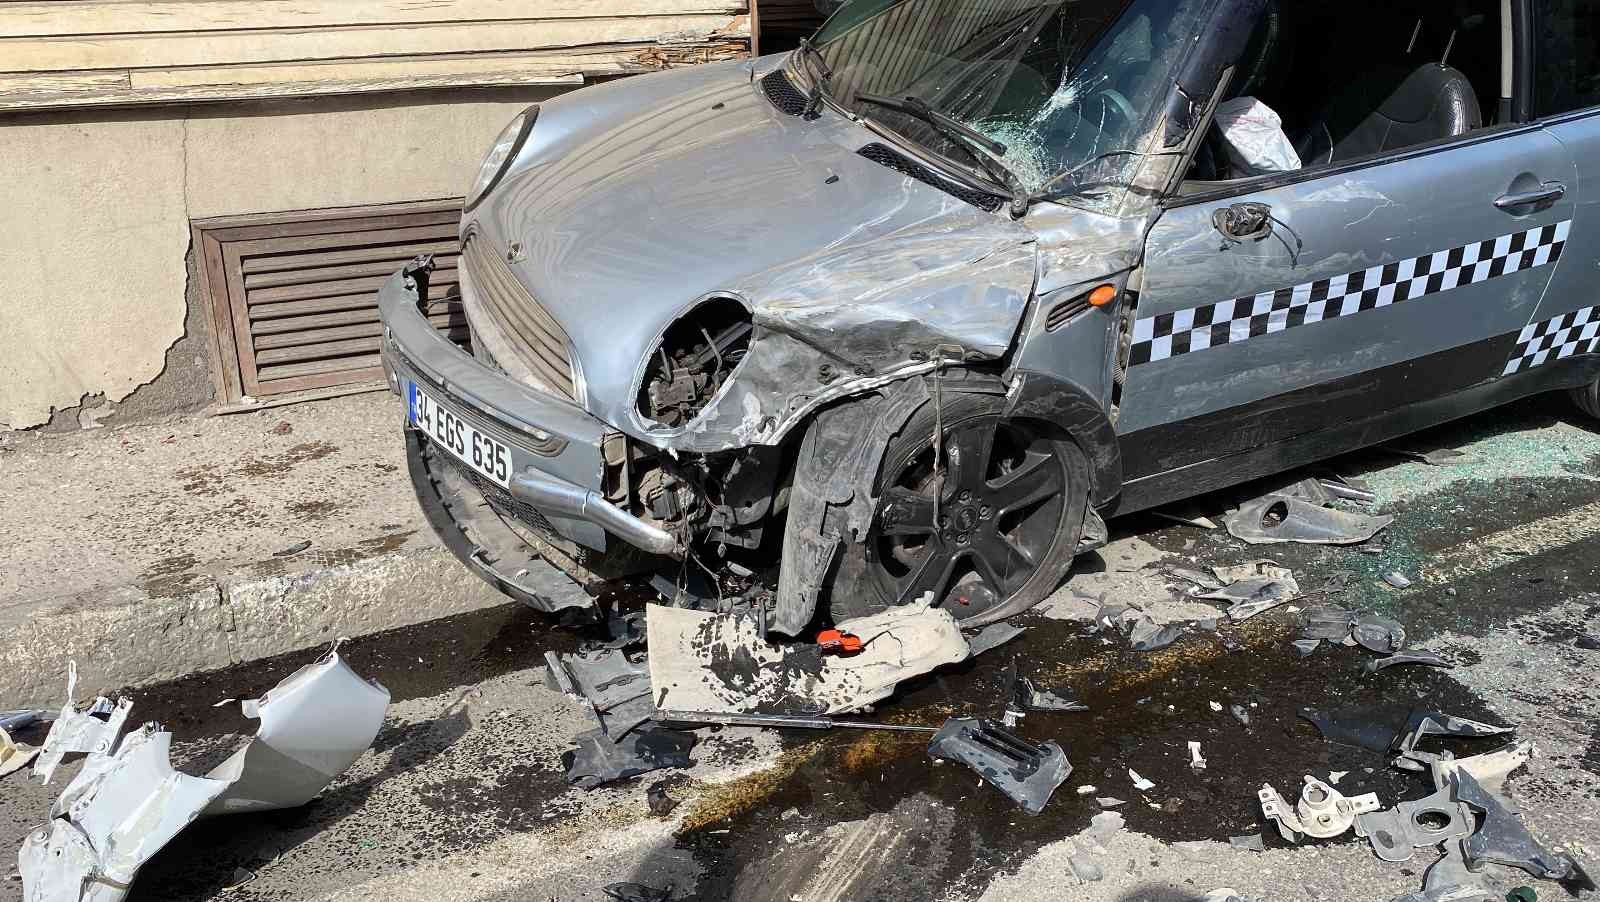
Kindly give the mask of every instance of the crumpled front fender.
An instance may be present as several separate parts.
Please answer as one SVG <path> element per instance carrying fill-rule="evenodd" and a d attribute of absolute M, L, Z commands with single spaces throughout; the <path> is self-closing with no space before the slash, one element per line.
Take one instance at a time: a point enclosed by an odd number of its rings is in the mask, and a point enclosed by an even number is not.
<path fill-rule="evenodd" d="M 740 368 L 700 414 L 683 429 L 646 435 L 645 441 L 677 451 L 711 452 L 752 445 L 775 445 L 821 406 L 945 365 L 997 360 L 1010 349 L 1029 304 L 1035 281 L 1035 247 L 1030 233 L 1018 224 L 973 209 L 970 214 L 947 214 L 892 235 L 859 244 L 824 248 L 814 256 L 750 278 L 734 292 L 750 305 L 755 328 L 749 350 Z"/>

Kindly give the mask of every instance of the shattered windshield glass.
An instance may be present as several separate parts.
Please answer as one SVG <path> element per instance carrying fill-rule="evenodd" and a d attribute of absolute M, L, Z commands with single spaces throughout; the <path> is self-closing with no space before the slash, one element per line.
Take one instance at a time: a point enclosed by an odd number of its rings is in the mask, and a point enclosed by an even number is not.
<path fill-rule="evenodd" d="M 861 99 L 866 97 L 913 98 L 1005 147 L 991 153 L 1027 191 L 1049 195 L 1083 194 L 1129 184 L 1137 170 L 1148 121 L 1164 106 L 1184 50 L 1197 40 L 1202 0 L 1076 0 L 1070 3 L 1021 0 L 852 0 L 828 21 L 814 42 L 827 72 L 825 91 L 838 103 L 947 158 L 966 164 L 970 155 L 921 115 Z"/>

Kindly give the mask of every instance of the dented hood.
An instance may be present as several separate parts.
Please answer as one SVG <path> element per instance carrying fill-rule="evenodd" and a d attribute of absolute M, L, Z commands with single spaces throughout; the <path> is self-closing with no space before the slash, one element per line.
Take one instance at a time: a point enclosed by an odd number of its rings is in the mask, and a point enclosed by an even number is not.
<path fill-rule="evenodd" d="M 728 63 L 631 78 L 566 95 L 543 105 L 527 143 L 502 183 L 465 222 L 510 256 L 514 272 L 573 340 L 591 412 L 622 430 L 658 445 L 703 450 L 772 441 L 822 400 L 923 366 L 938 346 L 959 346 L 967 359 L 1000 357 L 1010 345 L 1032 290 L 1035 269 L 1032 233 L 1003 214 L 991 214 L 859 154 L 862 147 L 885 141 L 858 123 L 829 110 L 813 122 L 779 112 L 766 97 L 748 63 Z M 644 361 L 670 322 L 711 294 L 736 296 L 750 306 L 757 329 L 744 365 L 699 419 L 680 430 L 666 430 L 638 416 L 634 403 Z"/>

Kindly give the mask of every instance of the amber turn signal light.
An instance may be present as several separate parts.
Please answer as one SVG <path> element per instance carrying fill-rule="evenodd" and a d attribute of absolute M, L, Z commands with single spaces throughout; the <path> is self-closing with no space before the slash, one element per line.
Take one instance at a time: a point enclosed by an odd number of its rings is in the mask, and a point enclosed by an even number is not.
<path fill-rule="evenodd" d="M 1113 285 L 1103 284 L 1090 291 L 1087 297 L 1088 302 L 1091 306 L 1100 307 L 1110 303 L 1117 297 L 1118 291 Z"/>

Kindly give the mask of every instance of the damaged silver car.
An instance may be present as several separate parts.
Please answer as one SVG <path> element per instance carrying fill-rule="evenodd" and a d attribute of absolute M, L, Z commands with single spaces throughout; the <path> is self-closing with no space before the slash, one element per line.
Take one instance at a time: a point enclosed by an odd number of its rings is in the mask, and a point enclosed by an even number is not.
<path fill-rule="evenodd" d="M 1105 519 L 1358 448 L 1542 390 L 1575 389 L 1587 410 L 1600 411 L 1600 321 L 1582 284 L 1593 253 L 1579 209 L 1579 168 L 1600 157 L 1596 59 L 1570 35 L 1585 5 L 1557 0 L 1297 4 L 1281 0 L 852 0 L 795 52 L 632 77 L 584 89 L 525 110 L 498 137 L 466 199 L 459 268 L 445 280 L 421 257 L 382 288 L 386 370 L 405 403 L 412 477 L 431 522 L 464 562 L 509 594 L 547 610 L 588 604 L 611 579 L 650 573 L 664 593 L 756 607 L 777 632 L 799 634 L 820 614 L 841 620 L 927 597 L 975 626 L 1027 609 L 1059 585 L 1076 554 L 1103 541 Z M 457 287 L 472 331 L 470 355 L 430 326 L 423 312 Z"/>

